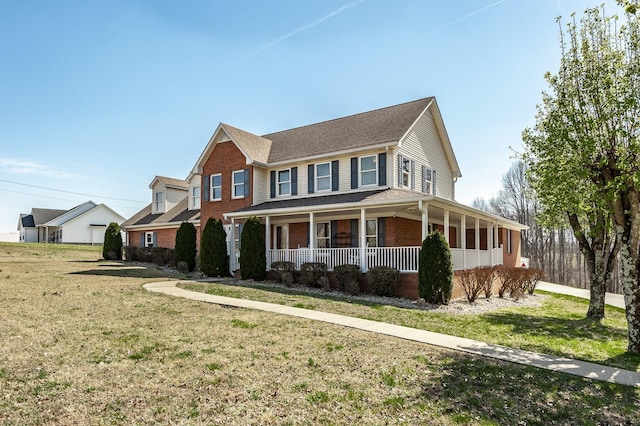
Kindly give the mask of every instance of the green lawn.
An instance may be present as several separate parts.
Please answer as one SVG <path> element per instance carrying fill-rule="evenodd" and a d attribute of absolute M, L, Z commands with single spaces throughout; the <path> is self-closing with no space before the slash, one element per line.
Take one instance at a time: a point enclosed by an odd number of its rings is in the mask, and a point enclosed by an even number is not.
<path fill-rule="evenodd" d="M 374 304 L 351 297 L 336 295 L 319 296 L 299 290 L 261 285 L 250 286 L 201 283 L 180 283 L 181 287 L 197 291 L 226 296 L 244 298 L 340 314 L 474 339 L 500 345 L 588 361 L 640 372 L 640 357 L 626 352 L 627 331 L 624 310 L 607 306 L 605 319 L 600 322 L 584 318 L 588 305 L 587 300 L 569 296 L 540 292 L 536 293 L 547 295 L 541 301 L 541 307 L 511 307 L 480 314 L 458 315 L 415 309 L 409 309 Z"/>

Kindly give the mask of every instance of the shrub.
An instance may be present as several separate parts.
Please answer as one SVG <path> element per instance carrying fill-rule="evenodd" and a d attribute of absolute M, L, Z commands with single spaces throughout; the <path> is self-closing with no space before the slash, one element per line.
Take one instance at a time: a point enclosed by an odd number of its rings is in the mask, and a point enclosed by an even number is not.
<path fill-rule="evenodd" d="M 196 263 L 197 243 L 197 232 L 195 226 L 191 223 L 187 222 L 183 222 L 180 226 L 176 233 L 175 250 L 175 258 L 176 264 L 182 261 L 186 263 L 188 267 L 188 271 L 192 271 L 195 270 Z"/>
<path fill-rule="evenodd" d="M 210 277 L 225 276 L 229 275 L 227 248 L 226 241 L 226 234 L 220 219 L 209 218 L 202 233 L 201 238 L 200 263 L 200 270 L 206 275 Z"/>
<path fill-rule="evenodd" d="M 498 276 L 500 279 L 500 286 L 498 292 L 499 297 L 502 298 L 508 293 L 511 298 L 516 301 L 524 297 L 524 296 L 529 284 L 529 269 L 524 268 L 501 266 L 497 271 Z"/>
<path fill-rule="evenodd" d="M 456 275 L 457 276 L 461 287 L 469 303 L 473 303 L 483 291 L 488 299 L 492 293 L 492 286 L 495 273 L 494 267 L 477 267 L 469 270 L 458 271 Z"/>
<path fill-rule="evenodd" d="M 360 265 L 345 264 L 343 265 L 337 265 L 334 269 L 339 286 L 346 292 L 352 295 L 356 295 L 360 293 L 359 282 L 361 274 Z"/>
<path fill-rule="evenodd" d="M 262 227 L 257 217 L 253 216 L 246 220 L 241 237 L 240 252 L 240 263 L 241 275 L 243 279 L 264 280 L 266 273 L 266 253 L 265 242 Z"/>
<path fill-rule="evenodd" d="M 103 258 L 106 260 L 122 260 L 122 247 L 123 247 L 121 231 L 120 226 L 115 222 L 111 222 L 108 226 L 105 232 L 104 238 L 103 249 Z"/>
<path fill-rule="evenodd" d="M 294 278 L 295 264 L 291 262 L 285 261 L 279 261 L 271 263 L 271 270 L 274 277 L 279 283 L 284 283 L 288 288 L 292 286 L 294 282 Z"/>
<path fill-rule="evenodd" d="M 130 246 L 126 248 L 127 261 L 137 261 L 147 263 L 154 263 L 160 266 L 164 265 L 175 266 L 174 251 L 173 249 L 158 247 L 132 247 Z"/>
<path fill-rule="evenodd" d="M 184 261 L 177 261 L 176 264 L 176 269 L 180 272 L 184 274 L 188 274 L 190 272 L 189 265 Z"/>
<path fill-rule="evenodd" d="M 526 290 L 529 295 L 533 295 L 539 281 L 543 279 L 545 274 L 544 270 L 535 268 L 525 269 L 528 271 L 527 276 Z"/>
<path fill-rule="evenodd" d="M 368 280 L 371 290 L 375 295 L 384 296 L 393 296 L 398 284 L 399 278 L 399 271 L 394 268 L 383 266 L 377 266 L 370 269 L 368 273 Z"/>
<path fill-rule="evenodd" d="M 137 251 L 138 247 L 134 246 L 128 246 L 124 247 L 124 260 L 130 262 L 138 261 Z"/>
<path fill-rule="evenodd" d="M 423 242 L 422 247 L 420 252 L 418 277 L 419 285 L 419 296 L 429 303 L 440 304 L 446 304 L 450 301 L 453 287 L 453 268 L 450 249 L 443 234 L 438 231 L 429 234 Z"/>
<path fill-rule="evenodd" d="M 301 265 L 301 272 L 304 285 L 320 287 L 326 290 L 330 290 L 329 281 L 327 275 L 327 264 L 320 262 L 306 262 Z"/>

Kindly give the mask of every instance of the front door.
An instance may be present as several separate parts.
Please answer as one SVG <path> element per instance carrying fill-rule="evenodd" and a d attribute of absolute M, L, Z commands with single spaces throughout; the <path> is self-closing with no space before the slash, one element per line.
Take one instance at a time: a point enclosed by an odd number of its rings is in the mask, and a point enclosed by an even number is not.
<path fill-rule="evenodd" d="M 277 225 L 276 228 L 276 249 L 289 249 L 289 229 L 288 225 Z"/>

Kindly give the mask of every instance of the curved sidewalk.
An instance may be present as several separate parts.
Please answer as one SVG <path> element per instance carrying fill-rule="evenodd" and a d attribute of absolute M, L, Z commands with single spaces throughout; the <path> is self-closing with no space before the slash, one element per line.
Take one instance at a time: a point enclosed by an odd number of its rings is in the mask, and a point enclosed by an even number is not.
<path fill-rule="evenodd" d="M 149 291 L 214 304 L 258 310 L 308 319 L 339 325 L 442 347 L 497 359 L 536 367 L 602 381 L 640 387 L 640 373 L 592 363 L 542 354 L 490 344 L 474 340 L 446 335 L 402 326 L 305 309 L 263 302 L 212 295 L 187 290 L 177 287 L 178 281 L 166 281 L 145 284 L 143 287 Z"/>

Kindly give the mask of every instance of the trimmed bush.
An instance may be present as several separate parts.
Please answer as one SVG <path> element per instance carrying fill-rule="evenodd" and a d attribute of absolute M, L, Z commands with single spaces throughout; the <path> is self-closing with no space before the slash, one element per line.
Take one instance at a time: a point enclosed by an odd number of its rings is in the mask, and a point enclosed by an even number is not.
<path fill-rule="evenodd" d="M 138 247 L 134 246 L 127 246 L 123 248 L 124 254 L 124 260 L 130 262 L 138 261 L 137 255 L 137 251 Z"/>
<path fill-rule="evenodd" d="M 209 218 L 202 233 L 201 238 L 200 263 L 200 270 L 206 275 L 211 277 L 229 276 L 227 247 L 226 240 L 226 233 L 220 219 Z"/>
<path fill-rule="evenodd" d="M 443 234 L 438 231 L 429 234 L 423 242 L 420 253 L 418 278 L 419 282 L 418 288 L 420 297 L 429 303 L 438 304 L 446 304 L 450 301 L 453 288 L 453 267 L 450 248 Z"/>
<path fill-rule="evenodd" d="M 492 293 L 492 285 L 495 274 L 495 269 L 492 267 L 477 267 L 469 270 L 458 271 L 456 275 L 457 276 L 461 287 L 469 303 L 473 303 L 483 291 L 488 299 Z"/>
<path fill-rule="evenodd" d="M 158 247 L 144 247 L 126 246 L 125 251 L 126 261 L 136 261 L 146 263 L 154 263 L 160 266 L 166 265 L 171 266 L 175 266 L 174 249 Z"/>
<path fill-rule="evenodd" d="M 360 293 L 359 281 L 361 274 L 361 270 L 359 265 L 346 264 L 342 265 L 337 265 L 334 269 L 339 286 L 347 293 L 352 295 L 356 295 Z"/>
<path fill-rule="evenodd" d="M 242 279 L 264 280 L 266 275 L 266 252 L 265 241 L 262 227 L 257 217 L 253 216 L 248 218 L 244 225 L 241 237 L 240 252 L 240 267 Z"/>
<path fill-rule="evenodd" d="M 527 276 L 526 290 L 529 295 L 533 295 L 539 281 L 543 279 L 545 274 L 544 270 L 535 268 L 527 268 L 526 270 L 528 271 Z"/>
<path fill-rule="evenodd" d="M 329 282 L 327 274 L 327 264 L 320 262 L 306 262 L 301 265 L 301 272 L 303 283 L 308 286 L 320 287 L 328 291 L 330 288 Z"/>
<path fill-rule="evenodd" d="M 185 262 L 188 267 L 188 271 L 192 271 L 195 270 L 196 263 L 197 243 L 197 232 L 195 226 L 191 223 L 187 222 L 183 222 L 180 226 L 176 233 L 175 252 L 175 260 L 177 265 L 180 262 Z"/>
<path fill-rule="evenodd" d="M 122 260 L 122 247 L 123 247 L 121 231 L 120 226 L 115 222 L 111 222 L 108 226 L 105 232 L 104 238 L 103 249 L 103 258 L 106 260 Z"/>
<path fill-rule="evenodd" d="M 534 285 L 532 283 L 534 276 L 537 276 L 537 272 L 535 274 L 531 271 L 538 271 L 534 269 L 532 270 L 525 268 L 500 266 L 497 270 L 498 277 L 500 278 L 500 286 L 498 292 L 500 298 L 502 298 L 508 293 L 511 298 L 516 301 L 524 297 L 530 285 L 532 285 L 534 290 L 537 284 L 536 280 Z"/>
<path fill-rule="evenodd" d="M 368 280 L 371 290 L 375 295 L 382 296 L 393 296 L 398 284 L 399 278 L 399 271 L 394 268 L 383 266 L 377 266 L 370 269 L 368 273 Z"/>
<path fill-rule="evenodd" d="M 280 283 L 282 283 L 289 287 L 293 286 L 294 280 L 295 264 L 291 262 L 285 261 L 278 261 L 271 264 L 271 269 L 274 279 Z"/>

